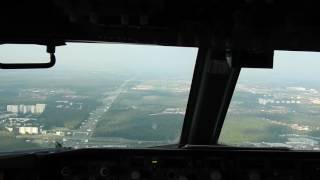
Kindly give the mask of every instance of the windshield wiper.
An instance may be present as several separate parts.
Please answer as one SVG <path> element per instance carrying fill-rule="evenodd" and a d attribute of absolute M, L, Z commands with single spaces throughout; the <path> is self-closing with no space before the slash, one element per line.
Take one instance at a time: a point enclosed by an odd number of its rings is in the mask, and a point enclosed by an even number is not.
<path fill-rule="evenodd" d="M 162 145 L 147 147 L 150 148 L 171 148 L 169 149 L 173 148 L 177 148 L 180 146 L 177 144 L 164 144 L 166 145 Z"/>

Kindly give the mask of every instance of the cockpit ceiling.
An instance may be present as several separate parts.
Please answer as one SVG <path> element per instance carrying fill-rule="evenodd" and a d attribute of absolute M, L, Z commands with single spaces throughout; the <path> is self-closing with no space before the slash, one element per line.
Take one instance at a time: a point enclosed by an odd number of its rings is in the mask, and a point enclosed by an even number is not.
<path fill-rule="evenodd" d="M 7 0 L 0 5 L 0 19 L 1 23 L 0 38 L 3 41 L 18 39 L 46 40 L 50 39 L 69 40 L 81 40 L 138 43 L 183 46 L 212 46 L 224 49 L 224 47 L 239 49 L 261 50 L 266 49 L 307 50 L 319 51 L 320 29 L 320 15 L 316 6 L 310 1 L 252 0 L 233 1 L 229 0 L 192 1 L 178 0 L 115 0 L 111 1 L 97 0 L 47 0 L 43 1 L 17 0 Z"/>

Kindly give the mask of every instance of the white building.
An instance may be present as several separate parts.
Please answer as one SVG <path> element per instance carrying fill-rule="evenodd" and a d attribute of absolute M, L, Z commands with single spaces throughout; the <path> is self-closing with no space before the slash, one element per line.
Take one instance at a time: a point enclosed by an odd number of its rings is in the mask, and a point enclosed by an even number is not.
<path fill-rule="evenodd" d="M 19 129 L 19 134 L 38 134 L 39 132 L 39 128 L 37 127 L 19 127 L 18 131 Z"/>
<path fill-rule="evenodd" d="M 17 113 L 19 112 L 18 105 L 7 105 L 7 110 L 8 112 Z"/>
<path fill-rule="evenodd" d="M 31 105 L 30 107 L 30 111 L 33 115 L 36 111 L 36 109 L 35 105 Z"/>
<path fill-rule="evenodd" d="M 22 108 L 22 113 L 25 114 L 28 112 L 27 107 L 28 106 L 23 105 Z"/>
<path fill-rule="evenodd" d="M 20 113 L 27 114 L 25 113 L 39 114 L 43 113 L 44 109 L 45 111 L 46 104 L 27 105 L 21 104 L 19 105 L 7 105 L 7 111 L 9 112 L 16 113 Z"/>
<path fill-rule="evenodd" d="M 60 136 L 64 136 L 66 134 L 64 132 L 60 131 L 56 131 L 56 135 Z"/>
<path fill-rule="evenodd" d="M 13 130 L 13 128 L 11 127 L 4 127 L 10 132 L 14 131 Z"/>
<path fill-rule="evenodd" d="M 41 114 L 42 112 L 43 114 L 44 109 L 45 111 L 46 104 L 36 104 L 35 109 L 35 113 Z"/>

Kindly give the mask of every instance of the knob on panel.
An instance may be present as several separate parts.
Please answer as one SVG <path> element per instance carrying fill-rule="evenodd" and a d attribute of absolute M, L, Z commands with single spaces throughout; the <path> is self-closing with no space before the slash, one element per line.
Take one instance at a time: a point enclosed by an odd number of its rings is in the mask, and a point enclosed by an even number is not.
<path fill-rule="evenodd" d="M 135 180 L 139 180 L 141 178 L 141 174 L 140 171 L 136 170 L 133 170 L 130 174 L 131 179 Z"/>
<path fill-rule="evenodd" d="M 182 175 L 180 175 L 178 179 L 179 180 L 188 180 L 188 178 L 186 176 Z"/>
<path fill-rule="evenodd" d="M 222 175 L 220 171 L 219 170 L 215 170 L 211 172 L 210 175 L 211 180 L 221 180 L 222 179 Z"/>
<path fill-rule="evenodd" d="M 260 180 L 261 178 L 259 173 L 255 171 L 251 171 L 249 174 L 249 180 Z"/>
<path fill-rule="evenodd" d="M 109 168 L 105 167 L 101 167 L 99 172 L 100 176 L 105 177 L 109 177 L 111 174 L 111 172 Z"/>
<path fill-rule="evenodd" d="M 61 169 L 60 174 L 65 177 L 67 176 L 70 176 L 72 173 L 71 168 L 67 166 L 65 166 Z"/>

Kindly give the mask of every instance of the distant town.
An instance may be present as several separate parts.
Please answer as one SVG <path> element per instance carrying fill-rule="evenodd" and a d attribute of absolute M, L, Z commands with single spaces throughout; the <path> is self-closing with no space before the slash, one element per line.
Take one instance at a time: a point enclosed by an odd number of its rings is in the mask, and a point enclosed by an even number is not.
<path fill-rule="evenodd" d="M 279 85 L 275 84 L 271 85 L 265 85 L 257 83 L 240 82 L 237 85 L 225 122 L 225 126 L 222 133 L 221 138 L 222 143 L 244 146 L 257 147 L 282 147 L 301 150 L 320 150 L 320 93 L 318 89 L 299 86 L 287 86 L 284 84 Z M 228 131 L 233 131 L 234 137 L 228 132 Z M 237 134 L 241 134 L 241 137 L 237 137 Z"/>

